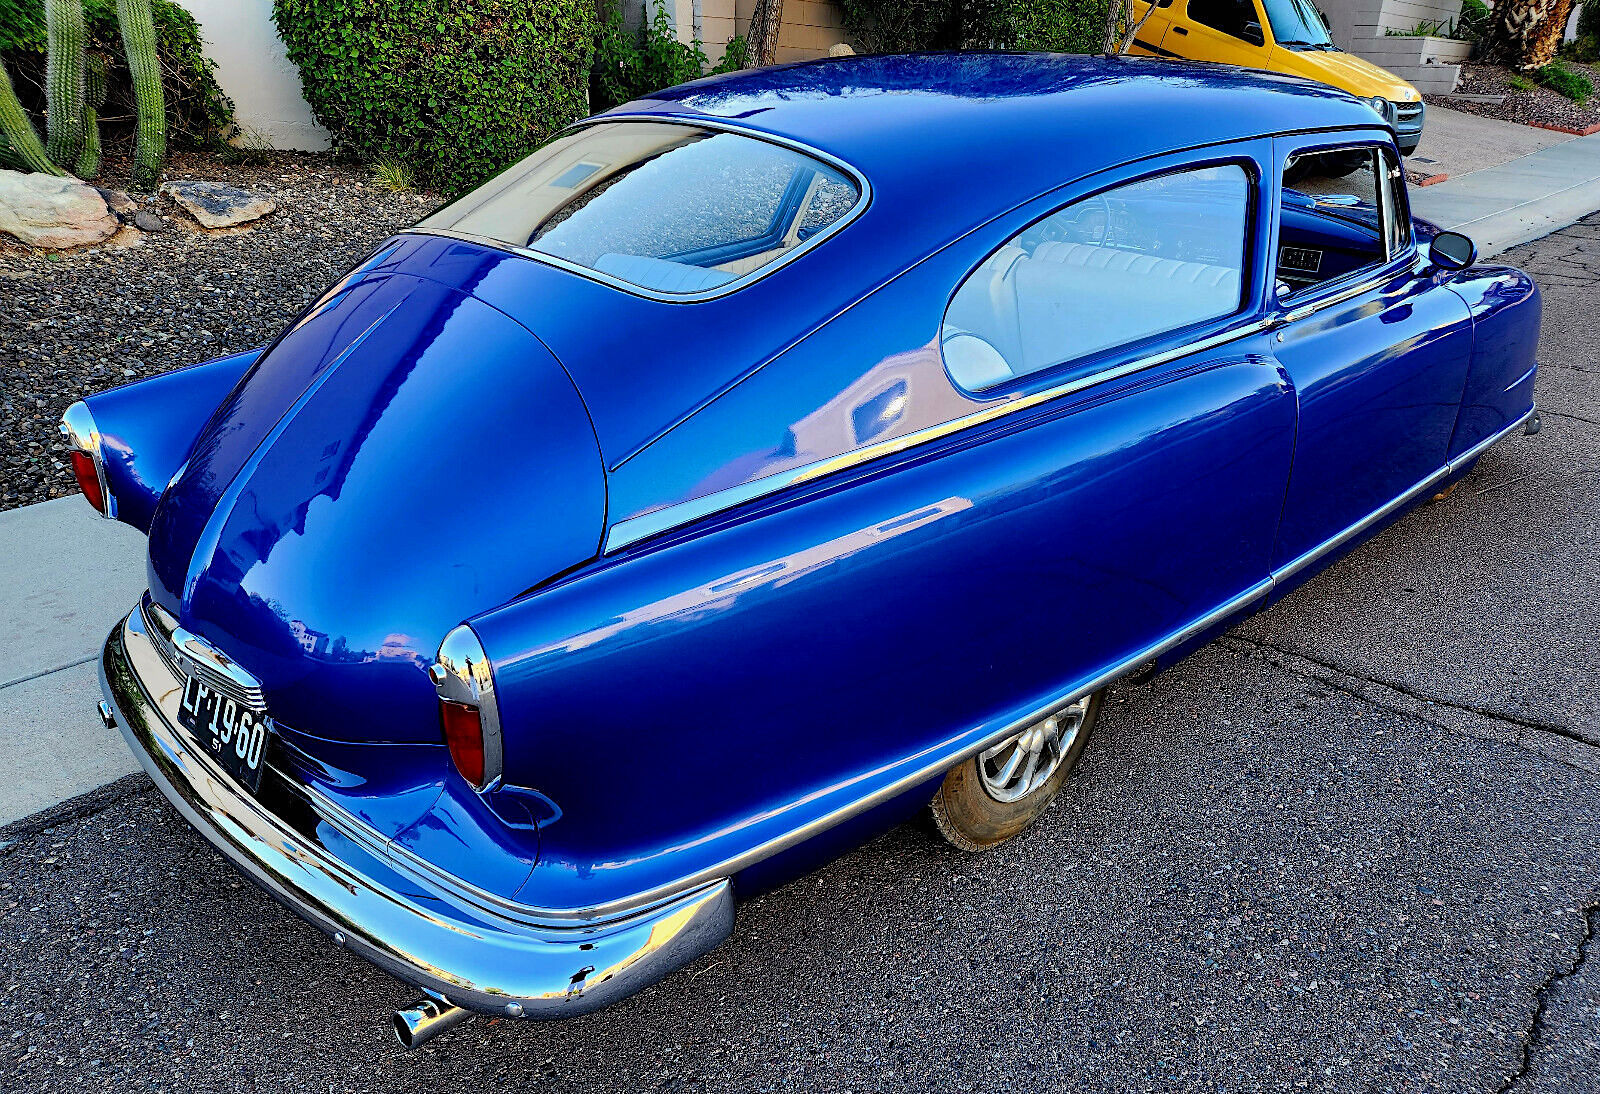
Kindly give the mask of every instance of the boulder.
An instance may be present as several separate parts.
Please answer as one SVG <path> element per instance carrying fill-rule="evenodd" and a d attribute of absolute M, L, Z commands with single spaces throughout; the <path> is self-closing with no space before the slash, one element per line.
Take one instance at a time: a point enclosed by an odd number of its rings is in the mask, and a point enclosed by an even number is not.
<path fill-rule="evenodd" d="M 205 228 L 229 227 L 253 221 L 276 211 L 277 205 L 273 200 L 233 187 L 218 183 L 189 180 L 175 180 L 162 185 L 161 192 L 187 211 Z"/>
<path fill-rule="evenodd" d="M 73 178 L 37 173 L 29 174 L 0 170 L 0 233 L 6 233 L 33 247 L 54 250 L 100 243 L 112 236 L 120 226 L 120 221 L 97 190 Z"/>
<path fill-rule="evenodd" d="M 103 197 L 110 209 L 125 221 L 138 211 L 138 205 L 125 191 L 96 187 L 97 192 Z"/>

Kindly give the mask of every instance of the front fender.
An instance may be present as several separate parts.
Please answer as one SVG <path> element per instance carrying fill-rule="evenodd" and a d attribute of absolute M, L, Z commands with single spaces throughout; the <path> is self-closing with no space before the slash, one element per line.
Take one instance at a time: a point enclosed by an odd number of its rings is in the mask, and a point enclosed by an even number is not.
<path fill-rule="evenodd" d="M 118 387 L 84 399 L 98 436 L 106 490 L 111 500 L 110 516 L 148 533 L 155 504 L 191 450 L 194 441 L 219 404 L 261 354 L 263 346 Z"/>

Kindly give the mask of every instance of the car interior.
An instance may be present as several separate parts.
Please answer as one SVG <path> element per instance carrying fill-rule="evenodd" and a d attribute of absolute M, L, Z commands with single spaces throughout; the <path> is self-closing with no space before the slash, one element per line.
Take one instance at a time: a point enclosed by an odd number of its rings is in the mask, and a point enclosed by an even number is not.
<path fill-rule="evenodd" d="M 1391 252 L 1386 245 L 1388 210 L 1392 198 L 1383 181 L 1386 158 L 1379 149 L 1369 148 L 1350 152 L 1306 154 L 1292 158 L 1286 166 L 1281 210 L 1277 272 L 1279 298 L 1289 298 L 1332 280 L 1343 278 L 1361 269 L 1382 264 Z"/>
<path fill-rule="evenodd" d="M 1232 165 L 1163 176 L 1092 196 L 1031 225 L 988 258 L 965 281 L 950 305 L 941 334 L 945 358 L 953 378 L 967 390 L 982 390 L 1090 353 L 1235 311 L 1240 306 L 1250 184 L 1243 169 Z"/>

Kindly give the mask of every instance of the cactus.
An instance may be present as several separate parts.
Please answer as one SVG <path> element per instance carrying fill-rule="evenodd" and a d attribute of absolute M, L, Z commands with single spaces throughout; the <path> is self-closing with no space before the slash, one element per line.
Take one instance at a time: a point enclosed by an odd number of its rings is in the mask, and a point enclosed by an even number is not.
<path fill-rule="evenodd" d="M 117 0 L 118 18 L 134 87 L 137 109 L 137 137 L 134 161 L 134 183 L 136 187 L 152 189 L 158 182 L 166 151 L 166 115 L 163 88 L 150 0 Z"/>
<path fill-rule="evenodd" d="M 86 180 L 95 177 L 99 171 L 101 148 L 97 112 L 104 104 L 107 92 L 107 62 L 103 55 L 97 53 L 89 56 L 86 65 L 86 89 L 83 113 L 86 138 L 83 152 L 77 163 L 76 175 Z"/>
<path fill-rule="evenodd" d="M 7 146 L 5 150 L 7 160 L 17 164 L 29 171 L 61 175 L 66 174 L 51 161 L 32 124 L 16 95 L 8 73 L 0 64 L 0 132 L 4 137 Z"/>
<path fill-rule="evenodd" d="M 83 153 L 86 137 L 84 107 L 86 71 L 85 48 L 86 34 L 85 17 L 82 0 L 46 0 L 45 7 L 48 41 L 46 86 L 48 110 L 48 132 L 46 152 L 52 162 L 58 165 L 75 165 Z"/>

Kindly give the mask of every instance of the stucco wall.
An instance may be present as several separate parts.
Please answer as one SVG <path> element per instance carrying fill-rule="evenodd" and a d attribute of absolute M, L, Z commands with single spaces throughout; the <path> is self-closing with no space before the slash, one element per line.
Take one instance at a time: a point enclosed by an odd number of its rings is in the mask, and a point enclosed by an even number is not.
<path fill-rule="evenodd" d="M 183 0 L 201 26 L 208 56 L 217 61 L 217 78 L 224 91 L 234 100 L 238 125 L 257 134 L 273 148 L 319 150 L 329 147 L 328 133 L 316 122 L 302 95 L 298 71 L 288 58 L 271 18 L 272 0 Z"/>
<path fill-rule="evenodd" d="M 1421 22 L 1448 22 L 1460 16 L 1461 0 L 1318 0 L 1316 6 L 1325 16 L 1331 38 L 1340 48 L 1360 53 L 1357 42 L 1385 35 L 1386 30 L 1407 31 L 1414 29 Z"/>

